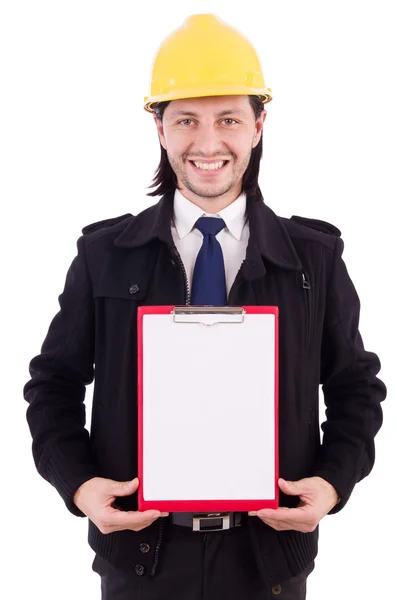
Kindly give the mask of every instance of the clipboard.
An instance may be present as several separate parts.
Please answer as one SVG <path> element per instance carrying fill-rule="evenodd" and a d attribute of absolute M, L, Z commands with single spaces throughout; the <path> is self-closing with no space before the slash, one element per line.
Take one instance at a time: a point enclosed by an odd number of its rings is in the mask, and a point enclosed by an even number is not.
<path fill-rule="evenodd" d="M 219 307 L 218 306 L 139 306 L 137 314 L 138 350 L 138 473 L 140 484 L 138 490 L 138 510 L 155 509 L 168 512 L 250 511 L 278 507 L 278 307 L 270 306 Z"/>

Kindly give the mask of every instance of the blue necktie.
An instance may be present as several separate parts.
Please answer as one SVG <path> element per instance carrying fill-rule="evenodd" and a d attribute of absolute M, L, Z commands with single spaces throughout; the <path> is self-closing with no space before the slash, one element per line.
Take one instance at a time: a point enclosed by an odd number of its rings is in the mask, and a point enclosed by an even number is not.
<path fill-rule="evenodd" d="M 225 223 L 222 218 L 206 217 L 200 217 L 195 224 L 195 227 L 202 233 L 204 237 L 202 245 L 197 257 L 194 269 L 192 287 L 192 305 L 202 305 L 223 306 L 227 306 L 227 297 L 225 271 L 222 249 L 218 241 L 215 236 L 225 227 Z"/>

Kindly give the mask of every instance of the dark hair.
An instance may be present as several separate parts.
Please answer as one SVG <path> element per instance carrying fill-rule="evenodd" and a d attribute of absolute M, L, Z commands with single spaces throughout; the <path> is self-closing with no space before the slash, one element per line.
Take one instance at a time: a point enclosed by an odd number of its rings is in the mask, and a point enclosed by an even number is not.
<path fill-rule="evenodd" d="M 152 192 L 147 193 L 148 196 L 153 196 L 162 195 L 168 192 L 176 190 L 177 182 L 176 176 L 169 162 L 167 152 L 160 143 L 161 156 L 160 161 L 154 176 L 152 184 L 147 187 L 152 188 L 159 186 Z M 248 166 L 243 176 L 242 185 L 242 190 L 249 196 L 258 197 L 263 200 L 258 181 L 260 161 L 262 156 L 263 147 L 262 134 L 260 140 L 256 147 L 252 149 L 250 161 Z M 265 108 L 259 96 L 249 95 L 249 100 L 254 113 L 256 121 Z M 170 101 L 166 101 L 158 104 L 154 110 L 156 117 L 162 122 L 164 112 Z"/>

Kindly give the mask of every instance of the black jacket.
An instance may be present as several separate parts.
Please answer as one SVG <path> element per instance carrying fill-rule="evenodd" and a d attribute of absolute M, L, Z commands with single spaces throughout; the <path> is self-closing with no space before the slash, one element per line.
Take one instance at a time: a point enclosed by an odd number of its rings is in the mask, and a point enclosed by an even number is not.
<path fill-rule="evenodd" d="M 68 271 L 63 292 L 59 297 L 60 310 L 53 319 L 39 355 L 32 359 L 29 366 L 31 378 L 24 386 L 24 397 L 28 402 L 27 419 L 33 439 L 33 455 L 38 472 L 55 487 L 73 515 L 84 516 L 73 502 L 73 494 L 83 482 L 95 476 L 125 481 L 137 476 L 137 345 L 136 340 L 137 306 L 142 305 L 182 305 L 189 301 L 183 264 L 173 243 L 170 226 L 173 208 L 173 193 L 168 193 L 157 203 L 135 216 L 128 214 L 85 227 L 77 242 L 78 252 Z M 374 461 L 374 438 L 382 423 L 381 401 L 386 397 L 386 387 L 376 376 L 380 368 L 378 356 L 364 349 L 359 330 L 359 300 L 342 259 L 343 243 L 337 228 L 325 222 L 294 217 L 288 219 L 280 218 L 259 198 L 247 197 L 250 234 L 246 255 L 229 295 L 228 305 L 275 305 L 279 307 L 279 466 L 281 477 L 292 480 L 315 475 L 321 476 L 334 486 L 341 499 L 331 512 L 335 513 L 345 505 L 355 484 L 371 472 Z M 276 532 L 257 518 L 249 518 L 249 526 L 256 559 L 264 579 L 269 582 L 287 579 L 301 572 L 317 553 L 318 528 L 312 533 Z M 89 521 L 88 541 L 94 551 L 120 567 L 134 568 L 135 563 L 143 564 L 153 576 L 161 562 L 161 542 L 164 524 L 161 519 L 139 533 L 128 530 L 104 535 Z M 94 380 L 95 376 L 90 434 L 85 427 L 85 386 Z M 319 387 L 322 383 L 326 407 L 326 421 L 322 426 L 324 440 L 320 443 L 319 420 Z M 119 507 L 128 510 L 137 510 L 136 494 L 118 500 Z M 298 499 L 281 494 L 280 505 L 295 506 Z M 148 543 L 152 551 L 141 554 L 141 543 Z"/>

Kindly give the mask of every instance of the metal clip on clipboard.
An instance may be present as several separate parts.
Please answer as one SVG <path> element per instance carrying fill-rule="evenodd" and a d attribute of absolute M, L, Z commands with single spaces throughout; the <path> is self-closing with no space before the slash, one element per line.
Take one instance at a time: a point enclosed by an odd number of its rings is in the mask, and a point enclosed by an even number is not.
<path fill-rule="evenodd" d="M 200 324 L 207 327 L 219 324 L 239 324 L 243 323 L 246 312 L 242 307 L 236 307 L 196 306 L 181 306 L 179 307 L 175 307 L 171 312 L 174 323 Z M 200 319 L 196 319 L 198 315 L 200 315 Z"/>

